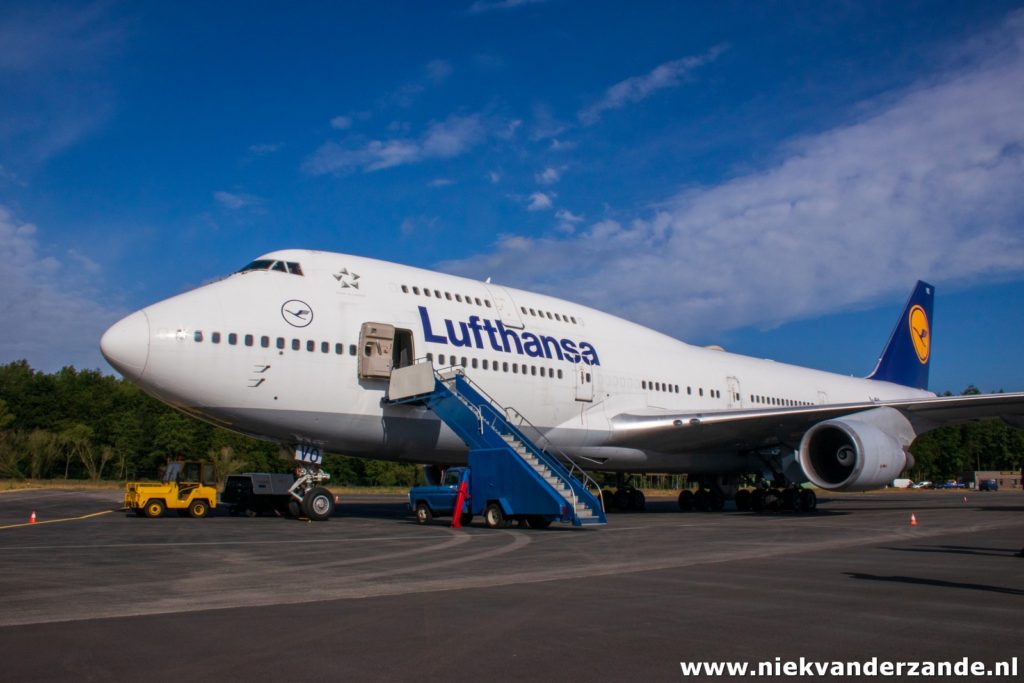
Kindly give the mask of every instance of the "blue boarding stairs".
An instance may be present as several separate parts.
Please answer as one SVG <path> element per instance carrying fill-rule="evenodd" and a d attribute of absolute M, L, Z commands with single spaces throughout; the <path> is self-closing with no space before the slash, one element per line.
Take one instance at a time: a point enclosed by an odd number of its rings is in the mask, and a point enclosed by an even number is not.
<path fill-rule="evenodd" d="M 480 514 L 490 503 L 499 503 L 506 518 L 570 522 L 575 526 L 603 525 L 607 523 L 600 496 L 600 487 L 579 465 L 553 445 L 516 410 L 502 407 L 469 379 L 461 367 L 435 370 L 429 361 L 393 370 L 387 396 L 384 400 L 385 405 L 415 404 L 428 407 L 465 442 L 469 449 L 469 464 L 471 475 L 471 507 L 474 514 Z M 512 416 L 518 418 L 520 426 L 513 425 Z M 523 430 L 528 430 L 536 436 L 532 439 Z"/>

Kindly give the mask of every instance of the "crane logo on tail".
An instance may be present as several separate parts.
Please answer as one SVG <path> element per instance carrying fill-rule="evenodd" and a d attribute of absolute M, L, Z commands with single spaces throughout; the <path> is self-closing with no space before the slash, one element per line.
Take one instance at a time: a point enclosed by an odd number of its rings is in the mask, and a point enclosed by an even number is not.
<path fill-rule="evenodd" d="M 921 364 L 926 364 L 930 356 L 930 327 L 927 314 L 923 308 L 919 305 L 914 305 L 911 309 L 908 317 L 911 339 L 918 358 Z"/>

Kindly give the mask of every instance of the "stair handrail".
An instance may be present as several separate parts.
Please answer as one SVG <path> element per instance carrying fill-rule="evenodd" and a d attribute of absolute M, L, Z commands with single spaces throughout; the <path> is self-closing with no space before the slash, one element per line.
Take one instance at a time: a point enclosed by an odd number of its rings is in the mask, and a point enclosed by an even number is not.
<path fill-rule="evenodd" d="M 593 487 L 597 492 L 595 496 L 603 512 L 605 512 L 603 496 L 600 487 L 594 479 L 569 456 L 552 442 L 517 409 L 504 406 L 487 393 L 483 388 L 469 377 L 461 365 L 455 365 L 444 368 L 435 369 L 435 374 L 439 381 L 444 381 L 440 374 L 442 370 L 448 370 L 451 374 L 450 380 L 454 380 L 456 375 L 461 376 L 472 388 L 480 393 L 492 406 L 479 406 L 482 408 L 486 407 L 498 417 L 502 418 L 514 429 L 518 430 L 508 417 L 508 411 L 512 411 L 542 439 L 550 449 L 546 448 L 541 449 L 548 453 L 568 471 L 569 478 L 575 478 L 586 489 Z M 456 391 L 452 391 L 467 407 L 474 408 L 473 404 Z M 570 482 L 569 488 L 573 495 L 574 503 L 578 500 L 577 496 Z M 499 407 L 506 415 L 501 415 L 493 406 Z M 482 411 L 475 410 L 479 417 L 483 420 Z M 556 476 L 562 478 L 561 473 L 555 472 Z M 574 472 L 580 474 L 574 477 Z"/>

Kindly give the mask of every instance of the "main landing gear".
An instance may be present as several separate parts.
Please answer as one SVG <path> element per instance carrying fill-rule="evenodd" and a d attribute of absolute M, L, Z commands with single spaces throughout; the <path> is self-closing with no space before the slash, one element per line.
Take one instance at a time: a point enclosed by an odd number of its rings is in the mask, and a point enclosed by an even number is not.
<path fill-rule="evenodd" d="M 751 511 L 755 512 L 776 511 L 812 512 L 817 508 L 817 496 L 813 490 L 802 488 L 798 485 L 779 481 L 771 486 L 767 481 L 763 481 L 753 489 L 740 488 L 734 483 L 720 481 L 702 482 L 696 490 L 685 489 L 679 494 L 678 503 L 680 511 L 721 511 L 730 497 L 734 500 L 736 510 L 742 512 Z"/>

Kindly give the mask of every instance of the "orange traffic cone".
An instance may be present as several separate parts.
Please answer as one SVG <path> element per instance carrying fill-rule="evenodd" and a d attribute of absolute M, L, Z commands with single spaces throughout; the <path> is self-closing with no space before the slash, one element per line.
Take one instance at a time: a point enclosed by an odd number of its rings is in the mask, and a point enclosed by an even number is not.
<path fill-rule="evenodd" d="M 910 526 L 916 526 L 919 524 L 918 523 L 916 519 L 916 514 L 912 513 L 910 521 Z"/>
<path fill-rule="evenodd" d="M 29 521 L 30 524 L 35 524 L 37 521 L 36 511 L 32 511 Z"/>
<path fill-rule="evenodd" d="M 962 502 L 966 504 L 967 502 L 968 504 L 968 500 L 967 496 L 964 496 Z"/>

